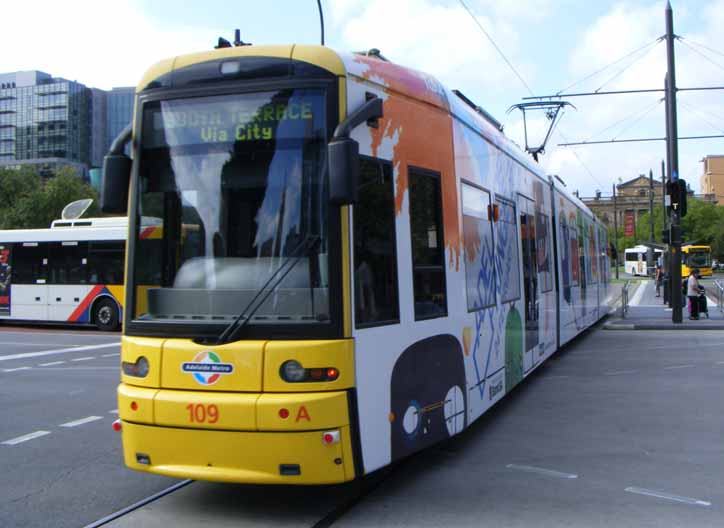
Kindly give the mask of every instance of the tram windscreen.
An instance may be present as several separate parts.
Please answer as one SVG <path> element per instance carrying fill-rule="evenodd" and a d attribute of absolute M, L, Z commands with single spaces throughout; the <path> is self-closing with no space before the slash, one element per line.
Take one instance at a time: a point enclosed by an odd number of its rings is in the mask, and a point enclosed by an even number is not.
<path fill-rule="evenodd" d="M 324 322 L 329 320 L 328 281 L 327 189 L 325 184 L 326 124 L 324 91 L 319 89 L 284 89 L 275 91 L 148 102 L 144 107 L 139 170 L 138 217 L 162 219 L 154 232 L 140 225 L 135 241 L 134 280 L 137 287 L 135 317 L 142 320 L 225 323 L 239 315 L 265 285 L 275 285 L 269 295 L 248 323 L 257 324 Z M 282 267 L 287 276 L 270 279 Z M 288 259 L 298 260 L 291 268 Z M 157 254 L 151 249 L 154 240 Z"/>

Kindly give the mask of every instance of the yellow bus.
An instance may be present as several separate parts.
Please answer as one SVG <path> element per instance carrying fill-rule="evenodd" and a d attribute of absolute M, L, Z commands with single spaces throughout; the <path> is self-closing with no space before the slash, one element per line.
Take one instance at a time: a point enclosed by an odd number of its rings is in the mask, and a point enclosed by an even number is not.
<path fill-rule="evenodd" d="M 712 276 L 712 269 L 711 246 L 707 245 L 687 245 L 681 247 L 682 261 L 682 277 L 688 277 L 693 268 L 699 268 L 701 276 Z"/>
<path fill-rule="evenodd" d="M 513 143 L 485 113 L 426 74 L 388 62 L 373 54 L 343 54 L 323 46 L 232 46 L 163 61 L 150 68 L 137 87 L 134 123 L 115 141 L 104 165 L 102 210 L 129 215 L 129 229 L 117 429 L 121 431 L 125 463 L 132 469 L 177 477 L 230 482 L 293 484 L 320 484 L 350 481 L 463 431 L 563 345 L 605 315 L 610 266 L 606 230 L 580 200 L 552 179 Z M 142 217 L 160 218 L 152 236 L 144 231 Z M 132 160 L 122 153 L 130 141 Z"/>

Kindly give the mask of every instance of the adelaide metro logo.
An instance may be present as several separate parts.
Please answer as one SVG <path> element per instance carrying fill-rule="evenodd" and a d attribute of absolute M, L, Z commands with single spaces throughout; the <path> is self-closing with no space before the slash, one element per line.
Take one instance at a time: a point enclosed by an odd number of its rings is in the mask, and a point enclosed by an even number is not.
<path fill-rule="evenodd" d="M 183 372 L 192 373 L 195 379 L 199 384 L 207 386 L 214 384 L 220 379 L 221 375 L 229 374 L 233 373 L 234 368 L 232 364 L 228 363 L 222 363 L 220 358 L 215 352 L 209 351 L 202 351 L 197 354 L 191 362 L 186 362 L 182 363 L 181 368 Z"/>

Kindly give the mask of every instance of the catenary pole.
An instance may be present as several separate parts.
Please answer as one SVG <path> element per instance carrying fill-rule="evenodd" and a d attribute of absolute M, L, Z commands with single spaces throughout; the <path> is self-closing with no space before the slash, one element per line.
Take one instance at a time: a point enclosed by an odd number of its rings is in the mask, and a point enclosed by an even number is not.
<path fill-rule="evenodd" d="M 613 190 L 614 219 L 614 231 L 615 251 L 616 255 L 615 264 L 615 275 L 616 279 L 619 279 L 619 257 L 618 234 L 618 212 L 617 208 L 616 187 L 615 183 L 612 184 Z"/>
<path fill-rule="evenodd" d="M 678 142 L 675 67 L 675 61 L 673 15 L 671 4 L 667 1 L 665 12 L 666 32 L 667 65 L 666 90 L 666 103 L 668 112 L 667 133 L 667 142 L 670 156 L 669 173 L 669 180 L 673 183 L 679 180 L 678 153 Z M 679 212 L 675 207 L 671 207 L 670 220 L 671 249 L 670 254 L 671 276 L 672 323 L 682 323 L 683 319 L 682 294 L 681 259 L 680 255 L 681 247 L 681 236 Z"/>

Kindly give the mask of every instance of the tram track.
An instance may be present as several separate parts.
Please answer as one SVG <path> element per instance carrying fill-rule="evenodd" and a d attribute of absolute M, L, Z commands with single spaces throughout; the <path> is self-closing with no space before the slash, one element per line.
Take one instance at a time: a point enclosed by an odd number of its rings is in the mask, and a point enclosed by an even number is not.
<path fill-rule="evenodd" d="M 194 482 L 192 479 L 186 479 L 147 497 L 111 514 L 84 526 L 84 528 L 98 528 L 108 524 L 159 499 L 172 493 Z"/>
<path fill-rule="evenodd" d="M 348 512 L 370 495 L 392 475 L 394 469 L 398 469 L 416 456 L 413 456 L 391 467 L 387 466 L 363 478 L 345 485 L 348 489 L 341 489 L 342 495 L 342 500 L 314 523 L 308 524 L 309 528 L 328 528 L 343 517 Z M 159 500 L 180 490 L 196 481 L 187 479 L 142 499 L 130 505 L 86 525 L 82 528 L 100 528 L 111 524 Z"/>

